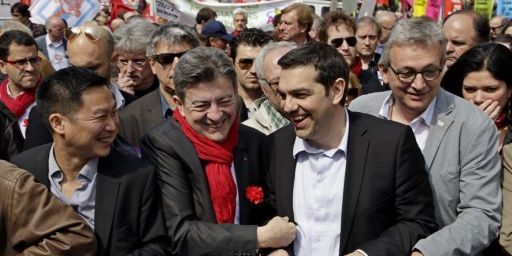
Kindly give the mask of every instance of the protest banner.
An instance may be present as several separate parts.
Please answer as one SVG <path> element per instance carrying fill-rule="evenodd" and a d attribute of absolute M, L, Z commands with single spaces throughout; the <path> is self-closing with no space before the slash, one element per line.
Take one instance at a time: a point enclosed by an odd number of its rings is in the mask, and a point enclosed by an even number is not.
<path fill-rule="evenodd" d="M 426 14 L 426 16 L 436 21 L 438 21 L 440 18 L 439 14 L 440 15 L 442 3 L 443 0 L 428 0 Z"/>
<path fill-rule="evenodd" d="M 155 4 L 153 5 L 155 9 L 155 15 L 166 19 L 170 22 L 178 22 L 180 17 L 180 12 L 174 2 L 170 0 L 155 0 Z"/>
<path fill-rule="evenodd" d="M 421 17 L 426 15 L 427 4 L 427 0 L 414 0 L 413 7 L 413 16 L 416 17 Z"/>
<path fill-rule="evenodd" d="M 97 0 L 56 0 L 52 1 L 44 0 L 35 0 L 30 8 L 31 14 L 32 15 L 31 20 L 36 23 L 45 24 L 46 19 L 51 16 L 59 16 L 66 20 L 69 27 L 78 26 L 87 21 L 92 20 L 99 11 L 100 7 L 100 2 Z"/>
<path fill-rule="evenodd" d="M 494 1 L 492 0 L 475 0 L 474 3 L 474 11 L 489 19 L 491 19 L 492 15 Z"/>
<path fill-rule="evenodd" d="M 496 14 L 499 15 L 504 16 L 510 19 L 512 18 L 512 0 L 498 0 Z"/>

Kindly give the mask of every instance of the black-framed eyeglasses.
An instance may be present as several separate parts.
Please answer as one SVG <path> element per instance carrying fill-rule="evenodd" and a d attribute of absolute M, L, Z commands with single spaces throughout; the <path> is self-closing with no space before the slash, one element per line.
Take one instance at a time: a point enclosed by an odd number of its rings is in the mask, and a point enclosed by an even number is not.
<path fill-rule="evenodd" d="M 29 62 L 33 66 L 37 64 L 41 61 L 41 58 L 39 56 L 35 56 L 35 57 L 28 58 L 16 60 L 5 60 L 3 61 L 14 66 L 20 69 L 26 68 Z"/>
<path fill-rule="evenodd" d="M 331 45 L 336 48 L 338 48 L 342 45 L 345 40 L 350 47 L 354 47 L 356 45 L 357 41 L 356 37 L 352 36 L 353 37 L 348 37 L 344 38 L 340 37 L 341 38 L 335 38 L 331 40 Z"/>
<path fill-rule="evenodd" d="M 502 24 L 502 25 L 495 27 L 490 27 L 490 29 L 494 31 L 494 30 L 499 29 L 505 26 L 507 24 Z"/>
<path fill-rule="evenodd" d="M 251 68 L 254 62 L 254 58 L 249 58 L 243 57 L 238 60 L 238 66 L 242 69 L 244 70 L 249 69 Z"/>
<path fill-rule="evenodd" d="M 179 58 L 183 56 L 187 51 L 181 51 L 183 52 L 173 53 L 165 53 L 154 55 L 151 58 L 155 61 L 157 62 L 165 68 L 173 64 L 175 58 Z"/>
<path fill-rule="evenodd" d="M 421 74 L 424 80 L 427 81 L 432 81 L 438 78 L 442 71 L 442 69 L 440 68 L 428 68 L 422 71 L 409 70 L 407 71 L 396 71 L 390 64 L 389 67 L 392 71 L 398 78 L 401 81 L 405 83 L 412 83 L 416 78 L 417 74 Z"/>
<path fill-rule="evenodd" d="M 274 88 L 278 88 L 277 87 L 279 84 L 279 79 L 274 79 L 270 81 L 268 81 L 264 79 L 262 79 L 265 83 Z"/>
<path fill-rule="evenodd" d="M 73 27 L 67 30 L 66 35 L 66 39 L 71 42 L 75 39 L 82 33 L 91 41 L 95 42 L 98 41 L 101 35 L 100 32 L 97 28 L 91 27 L 86 27 Z"/>

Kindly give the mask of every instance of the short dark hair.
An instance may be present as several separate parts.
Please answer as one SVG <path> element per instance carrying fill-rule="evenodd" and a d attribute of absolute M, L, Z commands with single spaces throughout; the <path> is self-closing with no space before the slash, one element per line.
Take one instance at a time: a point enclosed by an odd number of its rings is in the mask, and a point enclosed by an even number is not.
<path fill-rule="evenodd" d="M 17 30 L 11 30 L 4 33 L 0 36 L 0 58 L 1 60 L 5 60 L 8 58 L 9 54 L 9 47 L 13 44 L 15 44 L 25 46 L 37 46 L 36 42 L 33 37 L 25 32 Z"/>
<path fill-rule="evenodd" d="M 217 13 L 212 9 L 208 7 L 202 7 L 198 12 L 195 18 L 196 23 L 199 24 L 206 22 L 217 17 Z"/>
<path fill-rule="evenodd" d="M 29 6 L 23 3 L 19 2 L 12 5 L 10 10 L 11 14 L 15 12 L 17 12 L 21 14 L 23 16 L 28 18 L 31 17 L 31 14 L 29 10 Z"/>
<path fill-rule="evenodd" d="M 356 29 L 356 25 L 354 19 L 350 16 L 346 14 L 341 10 L 334 10 L 336 11 L 331 11 L 325 14 L 324 18 L 321 23 L 318 35 L 319 40 L 327 43 L 328 38 L 328 34 L 327 32 L 330 27 L 333 26 L 336 28 L 341 25 L 346 25 L 347 29 L 351 29 L 355 36 Z"/>
<path fill-rule="evenodd" d="M 38 107 L 41 112 L 44 122 L 49 126 L 48 117 L 54 113 L 61 113 L 71 118 L 73 114 L 82 104 L 82 96 L 85 91 L 90 88 L 108 85 L 108 80 L 105 78 L 100 76 L 95 72 L 87 68 L 79 67 L 69 67 L 57 71 L 49 76 L 39 85 L 36 98 Z"/>
<path fill-rule="evenodd" d="M 221 50 L 216 48 L 200 46 L 190 50 L 181 57 L 174 70 L 173 81 L 174 81 L 176 94 L 183 101 L 185 97 L 185 90 L 202 82 L 208 82 L 213 81 L 220 76 L 226 77 L 232 84 L 236 93 L 237 83 L 237 77 L 235 69 L 231 59 Z"/>
<path fill-rule="evenodd" d="M 232 48 L 232 56 L 234 60 L 236 57 L 237 50 L 238 46 L 244 44 L 253 47 L 262 47 L 266 45 L 270 42 L 273 41 L 273 38 L 265 32 L 263 30 L 255 28 L 249 28 L 242 30 L 237 39 L 233 41 L 234 44 Z"/>
<path fill-rule="evenodd" d="M 473 21 L 473 28 L 475 31 L 477 35 L 477 39 L 478 43 L 484 43 L 489 41 L 490 37 L 490 27 L 488 19 L 480 14 L 473 11 L 473 10 L 468 9 L 464 9 L 462 10 L 458 10 L 450 14 L 444 19 L 443 24 L 443 26 L 446 22 L 448 20 L 452 17 L 456 15 L 466 15 L 470 17 Z"/>
<path fill-rule="evenodd" d="M 512 88 L 512 52 L 507 47 L 497 43 L 483 43 L 475 46 L 464 53 L 458 59 L 448 70 L 442 78 L 441 85 L 444 89 L 458 96 L 462 97 L 463 79 L 470 73 L 484 70 L 489 72 L 496 80 L 504 81 L 508 88 Z"/>
<path fill-rule="evenodd" d="M 338 78 L 343 78 L 348 86 L 349 78 L 349 68 L 347 63 L 337 49 L 322 42 L 312 42 L 292 50 L 279 59 L 278 63 L 283 70 L 293 69 L 299 67 L 313 66 L 318 73 L 318 75 L 314 80 L 324 85 L 327 96 L 331 87 Z M 344 104 L 344 96 L 341 103 Z M 345 89 L 346 92 L 347 85 Z"/>

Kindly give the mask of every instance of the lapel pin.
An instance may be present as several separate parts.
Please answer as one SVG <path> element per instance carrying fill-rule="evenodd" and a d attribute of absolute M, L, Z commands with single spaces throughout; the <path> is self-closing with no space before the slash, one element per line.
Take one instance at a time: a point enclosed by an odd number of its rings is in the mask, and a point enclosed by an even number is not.
<path fill-rule="evenodd" d="M 437 125 L 441 127 L 445 126 L 444 125 L 444 121 L 443 123 L 441 120 L 438 120 Z"/>

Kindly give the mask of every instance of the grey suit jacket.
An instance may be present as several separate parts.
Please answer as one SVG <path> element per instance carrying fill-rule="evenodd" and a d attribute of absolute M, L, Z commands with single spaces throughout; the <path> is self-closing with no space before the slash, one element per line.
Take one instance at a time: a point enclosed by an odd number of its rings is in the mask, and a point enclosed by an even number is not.
<path fill-rule="evenodd" d="M 49 59 L 46 41 L 46 34 L 44 35 L 42 35 L 36 38 L 35 39 L 37 46 L 38 50 L 42 53 Z M 63 41 L 64 49 L 67 50 L 67 41 L 64 37 Z"/>
<path fill-rule="evenodd" d="M 159 90 L 159 88 L 138 99 L 121 111 L 119 115 L 120 125 L 119 135 L 128 141 L 132 146 L 140 146 L 140 141 L 146 132 L 164 120 L 162 113 L 162 107 Z"/>
<path fill-rule="evenodd" d="M 423 152 L 432 187 L 437 221 L 441 230 L 420 241 L 414 246 L 425 255 L 477 255 L 488 246 L 497 237 L 500 225 L 501 200 L 500 177 L 501 165 L 498 150 L 497 130 L 492 120 L 470 102 L 450 94 L 440 87 L 437 97 L 433 120 Z M 390 95 L 391 91 L 360 96 L 349 105 L 351 110 L 377 115 L 385 99 Z"/>

